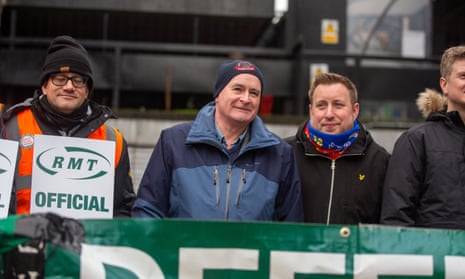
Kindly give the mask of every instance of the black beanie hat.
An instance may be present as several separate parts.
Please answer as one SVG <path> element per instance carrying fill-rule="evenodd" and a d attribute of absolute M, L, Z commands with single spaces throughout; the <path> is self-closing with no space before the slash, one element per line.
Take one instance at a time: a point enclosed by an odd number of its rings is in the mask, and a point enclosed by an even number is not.
<path fill-rule="evenodd" d="M 216 98 L 223 89 L 229 82 L 234 76 L 241 74 L 251 74 L 255 76 L 259 79 L 261 86 L 261 90 L 263 93 L 263 75 L 259 68 L 250 62 L 241 60 L 236 60 L 232 61 L 228 61 L 224 63 L 220 66 L 218 71 L 214 89 L 213 98 Z"/>
<path fill-rule="evenodd" d="M 85 48 L 73 38 L 69 36 L 64 35 L 56 37 L 52 40 L 47 51 L 44 64 L 42 68 L 42 72 L 40 78 L 41 86 L 47 80 L 50 74 L 65 72 L 71 72 L 79 74 L 88 78 L 87 85 L 90 93 L 93 89 L 93 80 L 90 60 L 87 52 Z"/>

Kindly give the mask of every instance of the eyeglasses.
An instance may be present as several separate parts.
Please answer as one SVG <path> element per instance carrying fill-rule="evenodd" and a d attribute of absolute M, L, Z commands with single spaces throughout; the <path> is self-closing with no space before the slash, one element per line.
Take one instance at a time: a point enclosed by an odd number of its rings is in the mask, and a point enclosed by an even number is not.
<path fill-rule="evenodd" d="M 60 74 L 56 74 L 58 75 L 51 75 L 51 79 L 52 83 L 56 86 L 64 86 L 69 81 L 67 80 L 71 80 L 74 87 L 78 88 L 82 88 L 87 86 L 87 82 L 89 78 L 76 75 L 68 77 L 68 76 Z"/>
<path fill-rule="evenodd" d="M 246 61 L 240 61 L 235 67 L 236 70 L 241 71 L 247 70 L 252 71 L 256 70 L 256 67 L 252 64 Z"/>

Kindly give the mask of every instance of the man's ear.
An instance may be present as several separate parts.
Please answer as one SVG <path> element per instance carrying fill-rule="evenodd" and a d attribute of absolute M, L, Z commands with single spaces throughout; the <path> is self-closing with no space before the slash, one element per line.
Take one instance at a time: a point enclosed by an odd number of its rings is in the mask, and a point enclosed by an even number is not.
<path fill-rule="evenodd" d="M 357 102 L 353 105 L 354 119 L 357 119 L 359 114 L 360 108 L 360 104 Z"/>
<path fill-rule="evenodd" d="M 47 87 L 48 89 L 47 85 L 48 87 L 48 81 L 47 81 L 43 83 L 41 87 L 42 91 L 43 94 L 46 95 L 47 95 L 47 90 L 48 92 Z"/>
<path fill-rule="evenodd" d="M 440 77 L 439 82 L 441 89 L 444 95 L 446 96 L 448 95 L 447 84 L 447 79 L 443 77 Z"/>

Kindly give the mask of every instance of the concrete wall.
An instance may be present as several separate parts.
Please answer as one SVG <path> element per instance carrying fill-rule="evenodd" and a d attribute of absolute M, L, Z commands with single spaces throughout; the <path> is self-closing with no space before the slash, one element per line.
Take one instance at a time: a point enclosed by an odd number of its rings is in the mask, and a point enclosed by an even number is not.
<path fill-rule="evenodd" d="M 128 141 L 134 184 L 137 189 L 153 148 L 159 137 L 161 130 L 183 121 L 162 120 L 144 119 L 135 119 L 122 118 L 110 121 L 109 123 L 120 130 Z M 369 130 L 373 137 L 378 143 L 386 148 L 390 152 L 392 151 L 395 141 L 404 130 L 400 129 L 371 129 Z M 284 137 L 290 136 L 295 134 L 297 129 L 297 125 L 267 124 L 268 128 L 279 136 Z"/>

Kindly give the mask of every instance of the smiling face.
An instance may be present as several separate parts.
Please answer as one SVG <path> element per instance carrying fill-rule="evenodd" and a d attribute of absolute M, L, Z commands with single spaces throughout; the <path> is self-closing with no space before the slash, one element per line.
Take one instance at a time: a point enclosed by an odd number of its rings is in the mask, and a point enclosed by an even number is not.
<path fill-rule="evenodd" d="M 260 80 L 255 75 L 249 74 L 239 74 L 232 78 L 215 99 L 216 107 L 215 120 L 219 123 L 224 123 L 224 126 L 243 127 L 247 126 L 256 116 L 258 112 L 260 103 L 261 91 L 262 90 Z"/>
<path fill-rule="evenodd" d="M 67 79 L 63 85 L 55 85 L 60 83 L 60 79 L 58 82 L 54 82 L 51 80 L 55 78 L 62 79 L 74 77 L 79 82 L 80 75 L 73 73 L 69 72 L 67 73 L 63 73 L 58 76 L 50 75 L 46 82 L 42 86 L 42 93 L 46 96 L 49 103 L 53 109 L 60 113 L 65 114 L 69 114 L 81 107 L 88 97 L 89 93 L 89 90 L 87 86 L 81 87 L 76 87 L 73 83 L 71 79 Z"/>
<path fill-rule="evenodd" d="M 312 101 L 309 106 L 310 124 L 313 128 L 322 132 L 330 134 L 337 134 L 342 133 L 353 128 L 353 124 L 359 113 L 359 106 L 358 102 L 352 103 L 349 90 L 341 83 L 334 83 L 330 84 L 320 84 L 313 90 Z"/>

